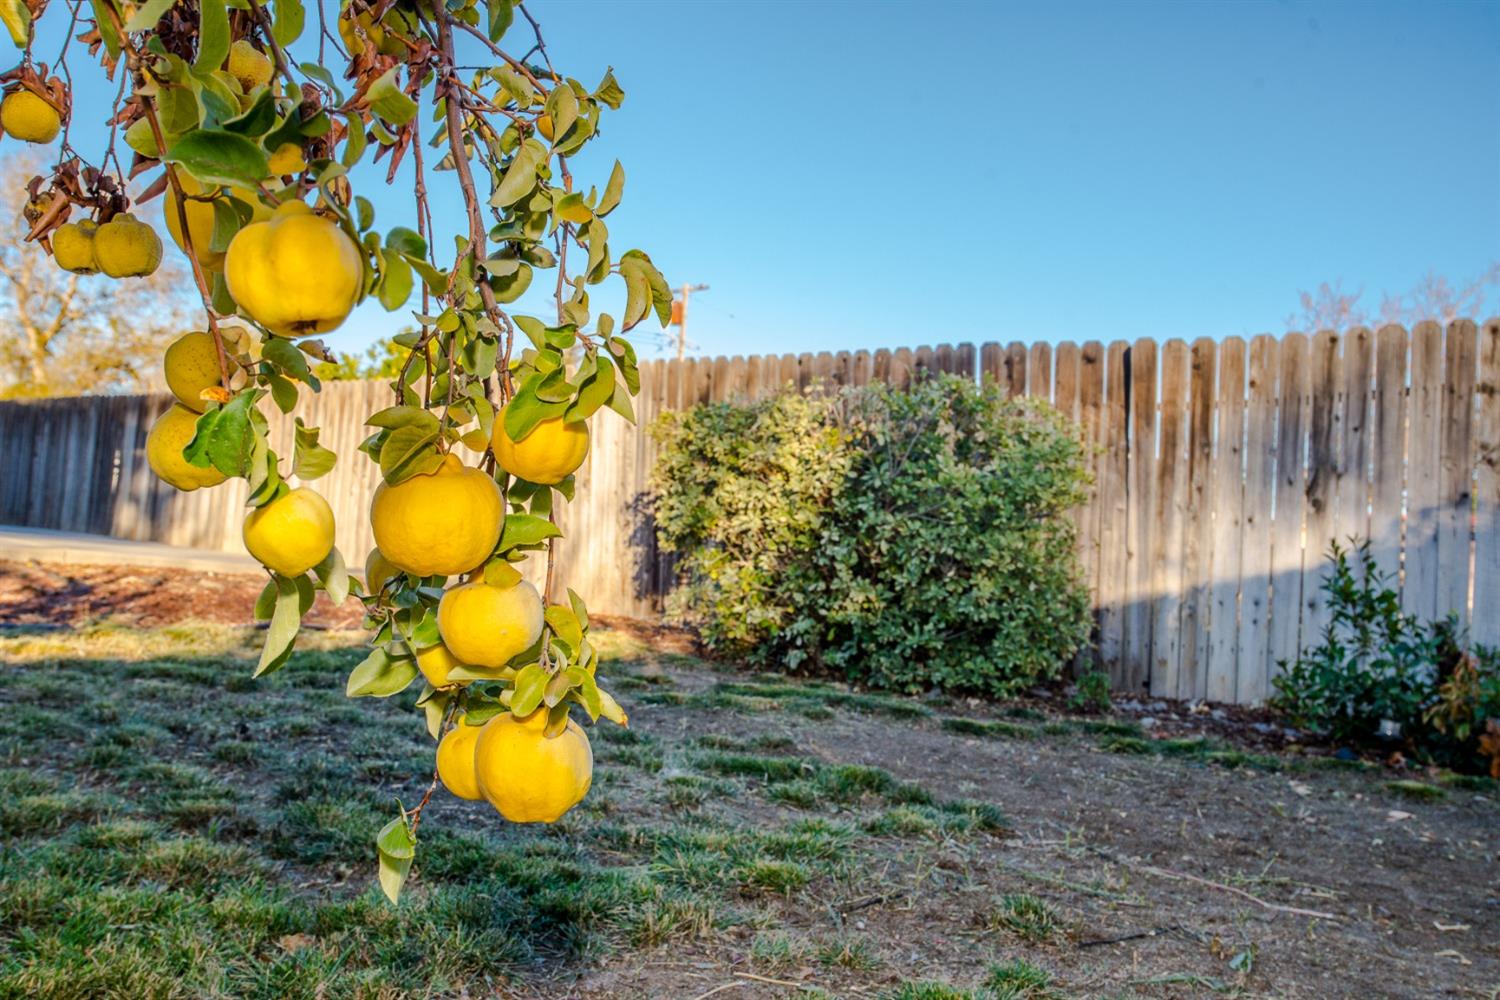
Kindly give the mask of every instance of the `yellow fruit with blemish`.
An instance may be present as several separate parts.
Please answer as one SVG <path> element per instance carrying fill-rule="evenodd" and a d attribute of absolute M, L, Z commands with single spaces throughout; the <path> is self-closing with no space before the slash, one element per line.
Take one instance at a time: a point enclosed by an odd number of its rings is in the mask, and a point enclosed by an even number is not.
<path fill-rule="evenodd" d="M 170 344 L 164 355 L 164 372 L 168 388 L 183 406 L 201 414 L 208 404 L 202 397 L 203 390 L 222 386 L 218 352 L 211 333 L 199 331 L 186 334 Z M 226 362 L 232 372 L 239 366 L 226 355 Z"/>
<path fill-rule="evenodd" d="M 274 74 L 274 66 L 271 60 L 246 39 L 241 39 L 234 42 L 230 49 L 226 67 L 230 75 L 236 79 L 244 91 L 248 92 L 269 82 Z"/>
<path fill-rule="evenodd" d="M 507 820 L 518 823 L 555 822 L 585 797 L 591 784 L 593 759 L 588 737 L 571 718 L 562 732 L 552 738 L 545 735 L 548 711 L 542 707 L 522 720 L 507 712 L 486 722 L 474 747 L 477 787 L 485 799 Z"/>
<path fill-rule="evenodd" d="M 585 422 L 566 422 L 561 416 L 543 420 L 519 441 L 513 440 L 505 429 L 504 412 L 495 418 L 492 434 L 492 450 L 499 465 L 509 473 L 528 482 L 546 485 L 559 483 L 578 468 L 586 457 L 589 445 L 589 432 Z"/>
<path fill-rule="evenodd" d="M 94 257 L 99 270 L 110 277 L 145 277 L 155 272 L 162 260 L 163 250 L 162 242 L 152 226 L 135 219 L 131 214 L 120 214 L 98 227 L 94 235 Z"/>
<path fill-rule="evenodd" d="M 252 318 L 277 335 L 291 337 L 331 331 L 339 326 L 353 309 L 363 288 L 363 255 L 353 240 L 334 222 L 316 214 L 302 201 L 288 201 L 280 205 L 268 220 L 243 227 L 232 240 L 223 263 L 229 292 L 237 304 Z"/>
<path fill-rule="evenodd" d="M 0 125 L 8 136 L 27 142 L 41 144 L 49 143 L 56 138 L 61 129 L 61 117 L 57 109 L 49 102 L 30 90 L 21 88 L 6 95 L 0 102 Z"/>
<path fill-rule="evenodd" d="M 544 619 L 543 605 L 537 590 L 530 582 L 522 580 L 510 586 L 499 586 L 476 580 L 447 590 L 439 602 L 438 624 L 444 645 L 459 661 L 479 667 L 500 668 L 535 644 L 542 634 Z"/>
<path fill-rule="evenodd" d="M 146 440 L 146 455 L 149 466 L 159 478 L 181 491 L 190 492 L 202 487 L 213 486 L 223 482 L 227 477 L 214 467 L 201 468 L 190 463 L 183 456 L 182 451 L 195 435 L 197 415 L 183 406 L 174 404 L 154 422 Z"/>
<path fill-rule="evenodd" d="M 98 268 L 94 252 L 94 237 L 98 226 L 93 220 L 85 219 L 77 223 L 67 223 L 57 229 L 50 237 L 54 259 L 61 268 L 74 273 L 88 275 L 98 273 Z"/>
<path fill-rule="evenodd" d="M 249 513 L 244 520 L 242 535 L 247 550 L 262 564 L 286 577 L 298 577 L 324 560 L 333 548 L 335 527 L 332 509 L 321 495 L 307 487 L 300 487 Z"/>
<path fill-rule="evenodd" d="M 464 799 L 478 800 L 482 797 L 477 778 L 475 747 L 484 727 L 477 725 L 468 725 L 461 716 L 452 729 L 443 735 L 436 752 L 436 768 L 443 785 L 454 795 Z"/>
<path fill-rule="evenodd" d="M 377 548 L 392 565 L 419 576 L 451 576 L 471 571 L 489 559 L 499 539 L 503 523 L 503 496 L 493 478 L 477 468 L 466 467 L 456 454 L 448 453 L 433 473 L 413 476 L 395 485 L 381 483 L 371 502 L 371 525 Z"/>

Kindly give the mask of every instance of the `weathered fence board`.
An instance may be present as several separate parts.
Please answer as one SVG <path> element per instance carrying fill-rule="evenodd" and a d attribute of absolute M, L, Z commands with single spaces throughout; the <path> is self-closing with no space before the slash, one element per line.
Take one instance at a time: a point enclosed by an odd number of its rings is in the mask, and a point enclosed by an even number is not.
<path fill-rule="evenodd" d="M 1478 408 L 1474 444 L 1476 518 L 1475 525 L 1475 568 L 1472 600 L 1474 640 L 1500 647 L 1500 320 L 1492 320 L 1484 325 L 1478 352 L 1479 372 L 1476 384 L 1476 401 Z"/>
<path fill-rule="evenodd" d="M 1400 583 L 1404 608 L 1427 618 L 1454 612 L 1469 622 L 1474 641 L 1500 645 L 1500 319 L 1421 324 L 1409 335 L 1399 326 L 1243 340 L 1034 344 L 999 343 L 644 362 L 635 428 L 607 410 L 593 421 L 594 445 L 579 474 L 577 500 L 559 509 L 558 583 L 578 587 L 600 613 L 655 616 L 674 578 L 674 561 L 658 550 L 644 496 L 658 449 L 644 429 L 661 414 L 714 400 L 757 400 L 788 385 L 910 383 L 921 372 L 995 380 L 1007 395 L 1047 398 L 1080 428 L 1095 486 L 1076 516 L 1080 564 L 1096 604 L 1095 646 L 1076 665 L 1108 669 L 1117 687 L 1166 695 L 1257 703 L 1267 697 L 1279 664 L 1313 641 L 1327 614 L 1321 591 L 1330 541 L 1369 537 L 1377 564 Z M 238 550 L 245 484 L 181 494 L 156 481 L 143 458 L 146 433 L 170 400 L 161 396 L 120 396 L 0 403 L 0 522 Z M 368 433 L 362 419 L 388 401 L 390 391 L 379 383 L 332 383 L 295 411 L 343 456 L 317 487 L 335 507 L 338 545 L 356 566 L 369 545 L 365 516 L 379 476 L 354 446 Z M 291 421 L 274 419 L 273 449 L 290 455 Z"/>

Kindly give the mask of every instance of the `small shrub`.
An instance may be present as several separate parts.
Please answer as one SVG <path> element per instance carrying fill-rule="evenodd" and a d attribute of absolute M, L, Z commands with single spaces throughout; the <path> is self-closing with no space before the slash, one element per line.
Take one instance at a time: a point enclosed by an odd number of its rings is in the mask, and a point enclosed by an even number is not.
<path fill-rule="evenodd" d="M 1350 552 L 1335 542 L 1330 549 L 1333 571 L 1323 585 L 1331 617 L 1318 644 L 1306 650 L 1275 679 L 1276 694 L 1271 703 L 1300 727 L 1322 732 L 1336 742 L 1373 743 L 1382 719 L 1399 723 L 1406 746 L 1417 758 L 1446 764 L 1460 770 L 1500 772 L 1500 734 L 1492 746 L 1486 740 L 1488 726 L 1500 733 L 1500 652 L 1477 644 L 1467 650 L 1467 638 L 1454 618 L 1425 622 L 1403 611 L 1389 575 L 1380 572 L 1365 541 Z"/>
<path fill-rule="evenodd" d="M 673 612 L 697 624 L 709 649 L 752 661 L 840 676 L 849 681 L 909 693 L 943 690 L 1005 696 L 1056 672 L 1087 638 L 1088 598 L 1073 552 L 1074 527 L 1067 512 L 1085 498 L 1084 448 L 1075 429 L 1047 405 L 952 376 L 933 376 L 904 391 L 878 384 L 834 393 L 789 391 L 752 405 L 710 404 L 664 416 L 655 429 L 664 447 L 653 477 L 654 511 L 662 547 L 680 554 L 681 584 L 670 600 Z M 927 715 L 924 706 L 847 700 L 856 709 Z"/>
<path fill-rule="evenodd" d="M 1068 698 L 1068 710 L 1079 713 L 1097 713 L 1107 711 L 1113 707 L 1109 676 L 1105 671 L 1089 671 L 1077 680 L 1074 693 Z"/>

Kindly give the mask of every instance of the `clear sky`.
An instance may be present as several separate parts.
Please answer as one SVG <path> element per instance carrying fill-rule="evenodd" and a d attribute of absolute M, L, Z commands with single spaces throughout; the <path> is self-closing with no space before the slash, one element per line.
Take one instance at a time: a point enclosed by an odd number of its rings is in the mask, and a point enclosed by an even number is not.
<path fill-rule="evenodd" d="M 531 0 L 556 63 L 590 86 L 612 64 L 628 98 L 574 172 L 601 185 L 615 156 L 627 170 L 624 206 L 610 219 L 613 246 L 646 248 L 671 281 L 711 284 L 693 299 L 689 334 L 704 354 L 853 349 L 964 341 L 1279 333 L 1301 290 L 1338 279 L 1376 308 L 1382 292 L 1406 292 L 1430 270 L 1462 281 L 1500 258 L 1500 3 L 753 3 Z M 352 350 L 407 320 L 367 303 L 332 340 Z M 382 228 L 409 221 L 409 179 L 390 187 L 366 182 Z M 460 224 L 457 200 L 435 204 L 440 227 Z M 618 310 L 619 291 L 594 302 Z"/>

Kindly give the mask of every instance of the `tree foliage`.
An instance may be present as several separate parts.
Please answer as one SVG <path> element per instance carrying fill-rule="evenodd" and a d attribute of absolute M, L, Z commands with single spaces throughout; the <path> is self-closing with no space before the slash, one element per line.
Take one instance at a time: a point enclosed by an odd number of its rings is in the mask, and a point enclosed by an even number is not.
<path fill-rule="evenodd" d="M 465 722 L 531 717 L 539 740 L 564 733 L 572 710 L 624 724 L 624 713 L 597 681 L 587 611 L 580 595 L 553 593 L 554 507 L 572 496 L 573 478 L 536 484 L 504 470 L 489 447 L 498 426 L 518 442 L 549 421 L 581 429 L 601 408 L 634 419 L 630 396 L 640 389 L 635 350 L 623 335 L 650 317 L 665 325 L 672 300 L 666 281 L 647 254 L 615 243 L 606 221 L 624 197 L 625 171 L 619 162 L 586 181 L 575 176 L 569 160 L 598 138 L 605 115 L 621 106 L 625 93 L 610 70 L 589 86 L 554 66 L 538 23 L 520 0 L 346 0 L 333 12 L 295 0 L 17 1 L 0 11 L 22 56 L 1 78 L 7 139 L 57 145 L 57 160 L 27 186 L 23 238 L 54 254 L 65 288 L 82 287 L 76 273 L 104 271 L 114 295 L 136 294 L 161 261 L 161 238 L 135 220 L 161 195 L 165 225 L 191 271 L 208 340 L 181 338 L 173 414 L 196 413 L 195 435 L 178 451 L 147 443 L 153 469 L 180 488 L 210 488 L 215 476 L 186 476 L 183 463 L 248 481 L 247 545 L 269 569 L 256 614 L 268 624 L 257 676 L 284 665 L 316 593 L 363 600 L 374 649 L 348 679 L 350 696 L 391 697 L 418 682 L 418 655 L 444 643 L 437 608 L 460 579 L 516 589 L 528 556 L 545 558 L 545 610 L 530 648 L 485 672 L 460 665 L 424 687 L 415 700 L 434 739 Z M 390 488 L 445 469 L 458 476 L 460 441 L 480 454 L 481 495 L 499 494 L 499 524 L 451 526 L 494 544 L 444 577 L 393 569 L 360 585 L 335 547 L 331 510 L 309 485 L 345 459 L 319 443 L 319 430 L 292 416 L 304 394 L 321 389 L 321 364 L 339 365 L 320 338 L 367 298 L 412 315 L 416 325 L 374 355 L 391 388 L 391 405 L 369 415 L 364 451 Z M 95 57 L 118 92 L 96 130 L 108 140 L 99 163 L 88 162 L 75 148 L 70 56 Z M 395 900 L 416 855 L 419 823 L 438 780 L 373 836 L 384 890 Z M 413 179 L 410 213 L 377 224 L 375 205 L 358 187 L 395 181 L 406 164 Z M 69 32 L 53 72 L 32 53 L 37 17 L 61 17 Z M 462 202 L 459 232 L 437 224 L 428 196 L 440 182 Z M 531 287 L 547 291 L 547 318 L 511 311 Z M 295 421 L 291 456 L 271 448 L 273 421 Z M 614 314 L 596 311 L 590 297 L 609 282 L 624 303 Z M 156 349 L 116 338 L 112 344 L 135 366 Z M 78 329 L 78 308 L 59 298 L 60 331 Z M 446 510 L 430 509 L 423 530 L 443 532 Z M 83 337 L 65 353 L 90 365 Z"/>
<path fill-rule="evenodd" d="M 710 648 L 757 662 L 837 674 L 851 681 L 904 691 L 941 689 L 1001 696 L 1056 672 L 1087 638 L 1090 618 L 1069 510 L 1085 498 L 1084 449 L 1074 430 L 1044 402 L 1006 398 L 1000 387 L 939 375 L 903 391 L 879 385 L 836 392 L 785 392 L 749 406 L 717 402 L 663 417 L 656 428 L 664 449 L 653 475 L 654 508 L 662 546 L 678 554 L 682 583 L 672 596 L 673 611 L 698 624 Z"/>

